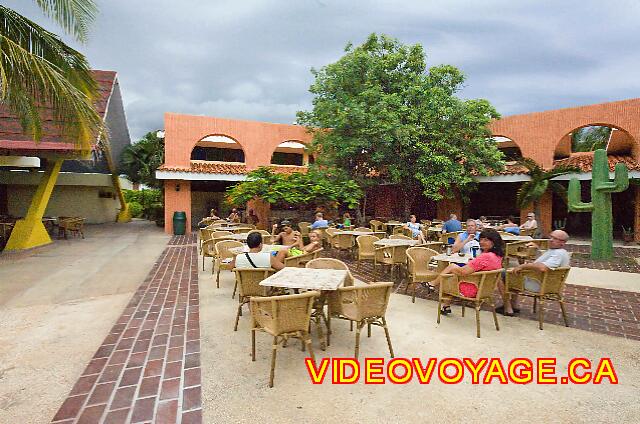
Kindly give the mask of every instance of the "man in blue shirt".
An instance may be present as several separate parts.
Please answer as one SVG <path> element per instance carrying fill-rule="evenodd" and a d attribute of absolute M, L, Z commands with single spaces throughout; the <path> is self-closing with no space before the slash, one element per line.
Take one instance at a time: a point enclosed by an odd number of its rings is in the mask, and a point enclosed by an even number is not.
<path fill-rule="evenodd" d="M 449 220 L 444 223 L 443 228 L 443 232 L 453 232 L 462 231 L 462 227 L 461 222 L 456 218 L 458 217 L 454 214 L 450 214 L 449 219 Z"/>
<path fill-rule="evenodd" d="M 329 226 L 328 221 L 323 218 L 323 214 L 321 212 L 317 212 L 315 216 L 315 221 L 310 227 L 311 229 L 326 228 Z"/>
<path fill-rule="evenodd" d="M 459 234 L 454 244 L 452 249 L 452 253 L 461 252 L 467 254 L 471 253 L 473 247 L 479 247 L 479 239 L 480 233 L 477 229 L 477 222 L 473 219 L 467 219 L 467 228 L 465 232 Z"/>

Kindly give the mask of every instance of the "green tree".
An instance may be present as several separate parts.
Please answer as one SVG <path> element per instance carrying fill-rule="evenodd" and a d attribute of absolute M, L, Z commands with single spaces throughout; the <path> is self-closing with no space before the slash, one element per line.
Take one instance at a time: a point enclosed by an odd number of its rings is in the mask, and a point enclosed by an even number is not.
<path fill-rule="evenodd" d="M 134 183 L 140 183 L 152 187 L 160 187 L 161 183 L 155 178 L 155 172 L 160 165 L 164 162 L 164 138 L 157 137 L 157 131 L 147 132 L 144 137 L 135 143 L 125 148 L 120 159 L 120 173 L 126 175 Z"/>
<path fill-rule="evenodd" d="M 612 129 L 606 126 L 590 126 L 586 127 L 583 127 L 576 130 L 572 133 L 572 152 L 589 152 L 601 149 L 606 149 Z"/>
<path fill-rule="evenodd" d="M 251 200 L 258 198 L 270 204 L 285 207 L 307 208 L 320 205 L 333 205 L 337 206 L 344 205 L 352 209 L 358 207 L 358 203 L 362 195 L 362 190 L 355 182 L 347 178 L 343 173 L 312 168 L 306 173 L 297 173 L 285 174 L 275 173 L 271 167 L 262 167 L 249 173 L 246 180 L 230 188 L 227 192 L 227 201 L 232 204 L 238 206 L 244 205 Z"/>
<path fill-rule="evenodd" d="M 315 96 L 312 110 L 298 112 L 298 123 L 308 126 L 314 134 L 313 148 L 321 153 L 318 157 L 318 164 L 343 169 L 361 185 L 387 183 L 398 184 L 404 195 L 404 208 L 407 213 L 414 197 L 421 191 L 426 197 L 436 200 L 452 195 L 454 185 L 464 193 L 475 185 L 473 175 L 486 175 L 491 170 L 501 170 L 503 166 L 502 156 L 491 137 L 488 125 L 498 114 L 487 100 L 461 100 L 456 95 L 463 85 L 465 78 L 456 67 L 444 65 L 427 68 L 423 48 L 419 44 L 407 46 L 388 36 L 372 34 L 362 46 L 347 45 L 345 54 L 341 59 L 318 70 L 311 70 L 316 79 L 309 89 Z"/>
<path fill-rule="evenodd" d="M 93 104 L 98 95 L 98 87 L 92 76 L 88 62 L 82 54 L 67 45 L 56 35 L 9 8 L 0 5 L 0 103 L 19 118 L 23 131 L 38 141 L 42 138 L 43 114 L 49 114 L 59 124 L 65 136 L 85 150 L 103 129 L 103 123 Z M 64 31 L 80 42 L 86 41 L 89 28 L 98 12 L 94 0 L 34 0 L 44 13 L 60 25 Z"/>
<path fill-rule="evenodd" d="M 550 170 L 546 170 L 541 167 L 533 160 L 529 158 L 523 158 L 517 163 L 526 168 L 531 179 L 523 183 L 518 190 L 516 201 L 518 208 L 523 209 L 533 204 L 534 211 L 539 220 L 541 216 L 539 206 L 539 202 L 543 195 L 549 190 L 556 193 L 566 204 L 567 200 L 567 191 L 563 185 L 556 181 L 552 181 L 553 178 L 570 173 L 579 172 L 579 168 L 566 166 L 558 166 Z"/>

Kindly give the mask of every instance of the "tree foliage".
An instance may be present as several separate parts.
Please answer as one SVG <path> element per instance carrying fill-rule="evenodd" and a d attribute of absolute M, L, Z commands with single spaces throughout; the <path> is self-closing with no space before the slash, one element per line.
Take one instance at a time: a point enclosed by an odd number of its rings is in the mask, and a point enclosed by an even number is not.
<path fill-rule="evenodd" d="M 346 178 L 344 174 L 336 171 L 332 172 L 313 168 L 306 173 L 295 173 L 287 174 L 275 173 L 271 167 L 262 167 L 247 174 L 247 180 L 236 185 L 227 191 L 227 201 L 232 204 L 240 206 L 256 198 L 262 199 L 270 204 L 285 207 L 311 207 L 323 204 L 343 205 L 349 208 L 356 208 L 363 192 L 353 180 Z"/>
<path fill-rule="evenodd" d="M 606 126 L 589 126 L 580 128 L 572 133 L 572 152 L 589 152 L 601 149 L 606 149 L 612 129 Z"/>
<path fill-rule="evenodd" d="M 526 168 L 532 180 L 524 182 L 518 190 L 516 201 L 518 207 L 523 209 L 533 204 L 536 211 L 536 215 L 540 216 L 538 209 L 537 211 L 539 201 L 542 197 L 549 189 L 558 194 L 566 202 L 567 192 L 563 185 L 558 182 L 552 180 L 553 178 L 570 173 L 579 172 L 579 168 L 566 166 L 558 166 L 548 171 L 542 168 L 533 160 L 529 158 L 524 158 L 517 163 Z"/>
<path fill-rule="evenodd" d="M 40 140 L 43 133 L 43 116 L 48 115 L 61 127 L 63 135 L 84 149 L 88 149 L 90 145 L 104 129 L 102 119 L 95 109 L 94 102 L 98 97 L 98 87 L 92 76 L 89 64 L 82 54 L 67 45 L 56 35 L 11 9 L 0 5 L 0 103 L 17 116 L 24 131 L 36 140 Z M 95 18 L 97 10 L 94 0 L 34 0 L 44 13 L 62 26 L 63 30 L 81 42 L 86 40 L 89 27 Z"/>
<path fill-rule="evenodd" d="M 125 148 L 120 159 L 120 173 L 126 175 L 133 183 L 141 183 L 151 187 L 160 187 L 160 183 L 155 177 L 155 172 L 160 165 L 164 162 L 164 138 L 159 138 L 156 131 L 152 131 L 147 133 L 141 140 Z"/>
<path fill-rule="evenodd" d="M 312 111 L 298 112 L 298 123 L 308 126 L 314 134 L 314 148 L 321 153 L 318 157 L 318 163 L 344 169 L 353 178 L 360 182 L 400 184 L 407 194 L 414 195 L 420 190 L 429 198 L 439 200 L 455 186 L 464 191 L 472 187 L 474 183 L 473 174 L 485 175 L 491 170 L 501 170 L 503 166 L 502 156 L 492 139 L 487 124 L 499 115 L 489 102 L 483 99 L 465 100 L 456 97 L 466 78 L 456 67 L 448 65 L 435 66 L 427 69 L 422 45 L 404 45 L 389 36 L 372 34 L 362 46 L 347 45 L 345 54 L 341 59 L 318 70 L 312 70 L 316 80 L 309 89 L 315 95 Z"/>

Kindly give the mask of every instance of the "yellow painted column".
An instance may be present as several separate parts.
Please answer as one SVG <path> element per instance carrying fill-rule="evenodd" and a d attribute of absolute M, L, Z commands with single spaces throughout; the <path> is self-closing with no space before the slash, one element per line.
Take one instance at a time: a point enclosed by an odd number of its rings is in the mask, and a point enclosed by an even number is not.
<path fill-rule="evenodd" d="M 27 249 L 51 243 L 51 239 L 42 222 L 42 218 L 44 214 L 57 179 L 63 160 L 61 159 L 49 163 L 34 195 L 25 218 L 17 221 L 5 248 L 5 251 L 11 251 Z"/>

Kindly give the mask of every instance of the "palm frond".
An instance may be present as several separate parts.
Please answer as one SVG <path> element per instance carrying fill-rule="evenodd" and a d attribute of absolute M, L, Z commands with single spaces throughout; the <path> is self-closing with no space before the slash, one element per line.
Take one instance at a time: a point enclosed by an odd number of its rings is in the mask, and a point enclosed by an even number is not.
<path fill-rule="evenodd" d="M 97 85 L 92 77 L 88 63 L 82 54 L 67 46 L 56 36 L 21 15 L 6 7 L 0 5 L 0 102 L 18 117 L 24 130 L 37 141 L 42 137 L 42 119 L 51 120 L 65 136 L 85 150 L 104 129 L 103 123 L 92 102 L 97 96 Z"/>
<path fill-rule="evenodd" d="M 573 166 L 559 165 L 550 170 L 545 172 L 545 178 L 550 179 L 554 178 L 558 176 L 565 175 L 571 173 L 576 173 L 580 172 L 580 168 Z"/>
<path fill-rule="evenodd" d="M 553 181 L 551 181 L 549 186 L 553 192 L 557 194 L 560 199 L 566 204 L 567 204 L 567 189 L 561 184 L 557 182 Z"/>
<path fill-rule="evenodd" d="M 529 171 L 529 175 L 533 178 L 543 173 L 543 169 L 539 166 L 539 164 L 532 159 L 530 158 L 522 158 L 516 163 L 519 165 L 524 167 Z"/>
<path fill-rule="evenodd" d="M 94 22 L 97 15 L 98 9 L 94 0 L 34 0 L 46 15 L 55 21 L 69 34 L 73 36 L 80 42 L 86 42 L 90 26 Z"/>

